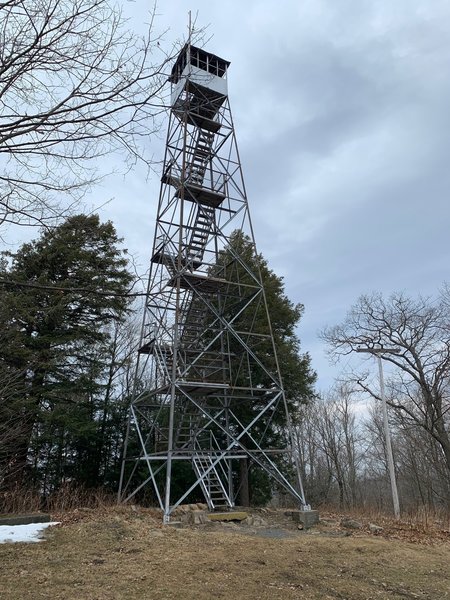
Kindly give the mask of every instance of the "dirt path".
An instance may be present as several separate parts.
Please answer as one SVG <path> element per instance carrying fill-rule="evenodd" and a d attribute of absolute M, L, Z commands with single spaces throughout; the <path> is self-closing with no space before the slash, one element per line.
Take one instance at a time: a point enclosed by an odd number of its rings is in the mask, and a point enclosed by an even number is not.
<path fill-rule="evenodd" d="M 319 528 L 307 533 L 292 528 L 284 528 L 282 520 L 263 527 L 207 525 L 194 528 L 163 528 L 150 512 L 133 513 L 129 511 L 110 510 L 102 512 L 68 517 L 63 525 L 52 530 L 45 543 L 29 545 L 19 544 L 0 546 L 0 596 L 2 600 L 20 599 L 109 600 L 184 599 L 206 600 L 219 598 L 267 600 L 312 599 L 450 599 L 450 543 L 441 540 L 437 543 L 412 543 L 407 541 L 370 536 L 362 532 L 350 536 Z"/>

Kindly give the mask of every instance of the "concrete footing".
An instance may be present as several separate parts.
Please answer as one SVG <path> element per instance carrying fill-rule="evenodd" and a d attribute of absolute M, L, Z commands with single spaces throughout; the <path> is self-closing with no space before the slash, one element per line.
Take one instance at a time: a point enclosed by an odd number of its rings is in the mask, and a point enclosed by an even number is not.
<path fill-rule="evenodd" d="M 182 521 L 170 521 L 164 524 L 164 526 L 175 529 L 179 529 L 183 528 L 183 524 L 184 525 Z"/>
<path fill-rule="evenodd" d="M 47 523 L 51 521 L 51 518 L 49 514 L 45 514 L 39 513 L 41 514 L 15 515 L 0 515 L 0 525 L 12 526 L 17 525 L 24 525 L 38 523 Z"/>
<path fill-rule="evenodd" d="M 230 521 L 243 521 L 248 517 L 248 513 L 243 511 L 229 511 L 231 512 L 215 513 L 207 513 L 207 519 L 211 521 L 219 521 L 223 522 Z"/>
<path fill-rule="evenodd" d="M 319 512 L 316 510 L 300 510 L 298 511 L 291 511 L 290 515 L 294 521 L 303 524 L 304 529 L 308 529 L 316 525 L 319 521 Z"/>

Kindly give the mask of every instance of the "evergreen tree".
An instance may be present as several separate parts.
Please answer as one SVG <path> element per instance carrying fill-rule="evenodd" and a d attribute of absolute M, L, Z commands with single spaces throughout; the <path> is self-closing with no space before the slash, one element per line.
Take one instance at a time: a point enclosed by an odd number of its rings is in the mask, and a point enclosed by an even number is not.
<path fill-rule="evenodd" d="M 128 291 L 132 280 L 119 239 L 111 222 L 101 223 L 98 216 L 76 215 L 51 231 L 44 231 L 39 239 L 23 245 L 11 258 L 11 265 L 3 273 L 3 298 L 1 314 L 0 369 L 20 374 L 22 392 L 16 402 L 15 414 L 20 415 L 21 435 L 14 447 L 3 460 L 7 466 L 4 483 L 15 483 L 19 472 L 22 480 L 27 472 L 45 488 L 51 490 L 64 480 L 70 479 L 93 485 L 96 474 L 89 466 L 100 462 L 93 459 L 93 452 L 99 450 L 95 443 L 100 398 L 105 380 L 111 324 L 123 320 L 129 309 Z"/>
<path fill-rule="evenodd" d="M 261 254 L 256 254 L 251 239 L 240 231 L 236 231 L 230 237 L 229 246 L 224 249 L 214 270 L 217 275 L 224 277 L 229 281 L 238 282 L 241 287 L 241 304 L 244 305 L 254 286 L 254 274 L 260 273 L 268 309 L 282 383 L 291 419 L 294 424 L 299 419 L 299 407 L 315 396 L 314 385 L 317 376 L 311 367 L 309 354 L 300 352 L 300 342 L 296 329 L 303 313 L 304 307 L 300 304 L 295 304 L 286 296 L 283 280 L 270 269 L 266 260 Z M 277 364 L 268 330 L 266 307 L 262 300 L 257 304 L 251 304 L 232 322 L 236 331 L 251 331 L 255 334 L 261 334 L 255 351 L 272 373 L 277 374 Z M 249 469 L 248 459 L 243 459 L 237 477 L 241 489 L 240 500 L 242 505 L 262 503 L 270 497 L 270 483 L 265 473 L 254 465 Z M 269 412 L 253 427 L 253 433 L 264 434 L 265 445 L 274 448 L 281 446 L 287 424 L 285 411 L 280 408 L 275 413 Z M 232 409 L 242 422 L 249 423 L 252 419 L 251 413 L 255 414 L 264 407 L 266 400 L 253 398 L 251 403 L 245 402 L 236 402 Z M 265 371 L 253 364 L 249 369 L 253 385 L 271 388 L 271 379 Z M 235 350 L 236 360 L 243 354 L 239 351 L 238 343 L 231 340 L 231 351 Z M 221 310 L 233 312 L 239 307 L 235 305 L 223 306 Z M 244 442 L 247 447 L 252 448 L 252 442 L 246 438 Z M 245 377 L 250 376 L 245 369 L 239 369 Z M 244 378 L 240 384 L 246 385 Z"/>
<path fill-rule="evenodd" d="M 270 269 L 266 260 L 261 254 L 255 255 L 254 247 L 249 237 L 237 230 L 230 237 L 230 245 L 222 251 L 218 262 L 217 273 L 234 282 L 239 282 L 243 289 L 254 284 L 253 273 L 260 273 L 266 299 L 281 377 L 286 397 L 291 409 L 292 417 L 297 418 L 297 404 L 307 402 L 314 394 L 315 372 L 312 370 L 308 353 L 300 353 L 300 341 L 296 330 L 304 310 L 302 303 L 294 304 L 285 293 L 283 278 L 277 275 Z M 266 309 L 262 301 L 256 306 L 252 304 L 233 321 L 235 330 L 250 331 L 256 334 L 268 334 L 268 327 Z M 259 342 L 257 352 L 262 356 L 272 372 L 276 374 L 277 366 L 271 340 L 267 338 Z M 266 374 L 254 368 L 252 375 L 254 383 L 270 387 L 270 382 Z M 286 424 L 281 411 L 279 424 Z M 242 303 L 246 302 L 245 292 L 241 292 L 243 298 Z M 234 305 L 228 310 L 237 310 Z"/>

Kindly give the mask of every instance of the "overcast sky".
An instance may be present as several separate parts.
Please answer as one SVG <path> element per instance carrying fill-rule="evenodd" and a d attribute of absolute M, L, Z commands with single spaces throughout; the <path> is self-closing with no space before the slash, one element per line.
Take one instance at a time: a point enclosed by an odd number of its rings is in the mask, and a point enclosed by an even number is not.
<path fill-rule="evenodd" d="M 161 45 L 186 35 L 188 9 L 198 13 L 198 25 L 209 25 L 208 34 L 213 36 L 205 48 L 230 61 L 229 92 L 258 247 L 276 273 L 284 276 L 288 297 L 305 305 L 305 314 L 299 329 L 303 350 L 310 352 L 321 390 L 331 385 L 335 370 L 330 367 L 316 333 L 326 325 L 338 324 L 359 294 L 373 291 L 436 294 L 443 281 L 449 280 L 450 248 L 449 240 L 450 138 L 450 2 L 446 0 L 270 0 L 197 1 L 194 5 L 178 0 L 159 1 L 157 30 L 170 29 Z M 114 197 L 101 211 L 101 216 L 112 220 L 144 272 L 150 255 L 159 186 L 157 175 L 146 182 L 144 170 L 138 169 L 125 178 L 109 179 L 88 198 L 95 207 Z M 135 26 L 144 21 L 150 0 L 122 1 Z M 155 159 L 162 159 L 163 139 L 150 141 Z"/>

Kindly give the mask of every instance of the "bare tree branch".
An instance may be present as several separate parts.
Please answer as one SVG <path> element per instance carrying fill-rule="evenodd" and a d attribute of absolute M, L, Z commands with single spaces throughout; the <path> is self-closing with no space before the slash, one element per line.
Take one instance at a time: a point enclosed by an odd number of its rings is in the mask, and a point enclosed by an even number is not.
<path fill-rule="evenodd" d="M 0 3 L 0 160 L 2 174 L 0 178 L 0 223 L 52 224 L 58 220 L 68 204 L 78 200 L 101 177 L 96 160 L 118 150 L 122 151 L 127 169 L 140 160 L 150 166 L 145 150 L 146 141 L 160 128 L 158 116 L 164 109 L 164 87 L 166 80 L 166 66 L 171 57 L 162 53 L 158 37 L 154 33 L 155 6 L 151 13 L 147 33 L 141 37 L 127 30 L 120 6 L 109 0 L 10 0 Z"/>
<path fill-rule="evenodd" d="M 440 299 L 436 301 L 426 298 L 413 299 L 401 294 L 395 294 L 386 300 L 379 294 L 360 297 L 341 325 L 325 328 L 321 337 L 328 343 L 330 355 L 335 357 L 346 355 L 359 348 L 390 348 L 394 346 L 400 350 L 399 354 L 387 353 L 380 355 L 382 359 L 396 367 L 391 378 L 389 403 L 393 409 L 414 424 L 427 432 L 440 445 L 447 467 L 447 476 L 450 482 L 450 323 L 449 315 L 450 295 L 448 286 L 443 289 Z M 375 395 L 361 378 L 358 383 L 362 389 Z"/>

